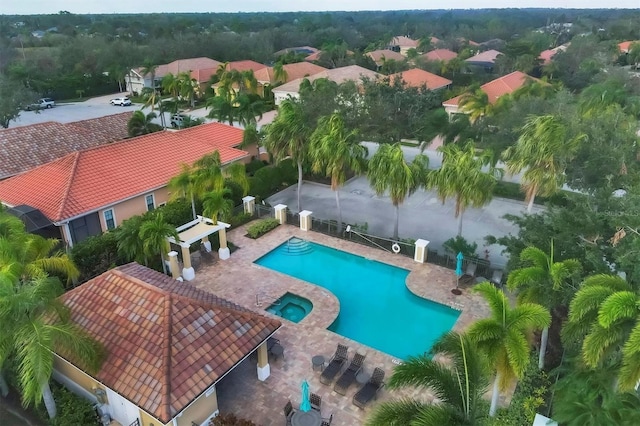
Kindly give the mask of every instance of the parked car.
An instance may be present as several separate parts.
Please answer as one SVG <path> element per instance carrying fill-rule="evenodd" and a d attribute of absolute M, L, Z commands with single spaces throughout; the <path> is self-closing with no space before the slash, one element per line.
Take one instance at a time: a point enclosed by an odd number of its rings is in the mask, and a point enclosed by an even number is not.
<path fill-rule="evenodd" d="M 182 128 L 184 122 L 187 117 L 186 115 L 177 113 L 171 116 L 171 126 L 174 128 Z"/>
<path fill-rule="evenodd" d="M 131 104 L 131 102 L 129 98 L 127 97 L 119 97 L 110 100 L 110 103 L 115 106 L 130 106 Z"/>
<path fill-rule="evenodd" d="M 55 106 L 55 101 L 51 98 L 42 98 L 37 101 L 33 103 L 26 106 L 26 110 L 30 111 L 33 110 L 47 109 Z"/>

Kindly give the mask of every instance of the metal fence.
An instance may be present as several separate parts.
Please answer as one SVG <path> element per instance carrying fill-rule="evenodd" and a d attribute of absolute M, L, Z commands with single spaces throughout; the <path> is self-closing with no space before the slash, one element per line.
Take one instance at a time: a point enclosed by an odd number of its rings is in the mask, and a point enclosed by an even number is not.
<path fill-rule="evenodd" d="M 259 204 L 255 204 L 255 217 L 257 218 L 274 217 L 274 210 L 272 207 L 264 205 Z"/>

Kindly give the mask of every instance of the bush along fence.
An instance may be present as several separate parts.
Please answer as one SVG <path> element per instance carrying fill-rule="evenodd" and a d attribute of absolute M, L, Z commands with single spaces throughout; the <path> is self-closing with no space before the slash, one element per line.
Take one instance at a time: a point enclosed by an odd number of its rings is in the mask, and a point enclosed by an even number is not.
<path fill-rule="evenodd" d="M 245 197 L 244 212 L 255 218 L 275 218 L 281 224 L 287 224 L 300 227 L 302 230 L 319 232 L 331 236 L 412 258 L 419 263 L 429 262 L 449 269 L 456 270 L 456 256 L 428 249 L 429 241 L 421 239 L 392 239 L 373 235 L 355 225 L 341 224 L 334 220 L 325 220 L 311 216 L 313 212 L 305 210 L 299 213 L 292 212 L 284 205 L 278 205 L 273 207 L 261 204 L 255 204 L 255 197 Z M 463 260 L 462 270 L 465 271 L 470 263 L 476 264 L 476 270 L 475 275 L 479 277 L 491 278 L 496 269 L 503 269 L 493 267 L 489 261 L 475 257 L 468 257 Z"/>

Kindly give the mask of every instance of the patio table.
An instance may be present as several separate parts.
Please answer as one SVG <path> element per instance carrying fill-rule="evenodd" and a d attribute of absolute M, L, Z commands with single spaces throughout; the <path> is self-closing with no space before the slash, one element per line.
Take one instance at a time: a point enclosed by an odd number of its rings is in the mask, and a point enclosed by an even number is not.
<path fill-rule="evenodd" d="M 311 410 L 306 412 L 298 410 L 298 411 L 294 413 L 291 419 L 291 426 L 320 426 L 322 422 L 322 418 L 320 412 L 315 410 Z"/>

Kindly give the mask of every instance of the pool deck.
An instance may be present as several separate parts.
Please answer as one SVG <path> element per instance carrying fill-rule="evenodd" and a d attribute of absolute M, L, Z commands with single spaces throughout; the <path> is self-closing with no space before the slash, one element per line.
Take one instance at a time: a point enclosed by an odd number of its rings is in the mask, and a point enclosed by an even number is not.
<path fill-rule="evenodd" d="M 294 226 L 282 225 L 256 240 L 246 238 L 246 225 L 228 232 L 228 239 L 239 248 L 225 261 L 217 260 L 213 264 L 201 265 L 192 284 L 264 315 L 270 316 L 264 309 L 288 291 L 309 299 L 313 304 L 312 312 L 296 324 L 276 316 L 284 324 L 275 334 L 285 348 L 284 358 L 271 361 L 271 375 L 264 383 L 257 380 L 255 363 L 245 361 L 222 380 L 218 387 L 219 408 L 221 412 L 231 412 L 261 425 L 283 425 L 283 408 L 289 398 L 296 407 L 300 402 L 300 385 L 305 378 L 309 381 L 311 391 L 322 396 L 322 415 L 327 418 L 333 412 L 333 426 L 350 426 L 363 424 L 367 414 L 380 401 L 404 397 L 414 397 L 431 402 L 435 398 L 430 393 L 415 389 L 405 389 L 389 392 L 384 387 L 377 398 L 363 411 L 351 403 L 358 386 L 352 386 L 345 396 L 339 395 L 330 387 L 319 382 L 320 371 L 312 371 L 311 357 L 322 354 L 328 362 L 340 342 L 348 346 L 350 359 L 356 351 L 366 354 L 365 371 L 370 374 L 375 367 L 381 367 L 389 378 L 398 361 L 394 357 L 327 330 L 339 313 L 339 301 L 331 292 L 318 286 L 252 263 L 293 236 L 410 270 L 406 281 L 408 288 L 415 294 L 462 311 L 452 330 L 463 331 L 474 321 L 488 315 L 488 305 L 478 296 L 465 289 L 459 297 L 449 291 L 455 286 L 455 275 L 453 271 L 431 264 L 420 264 L 409 258 L 314 232 L 305 232 Z"/>

